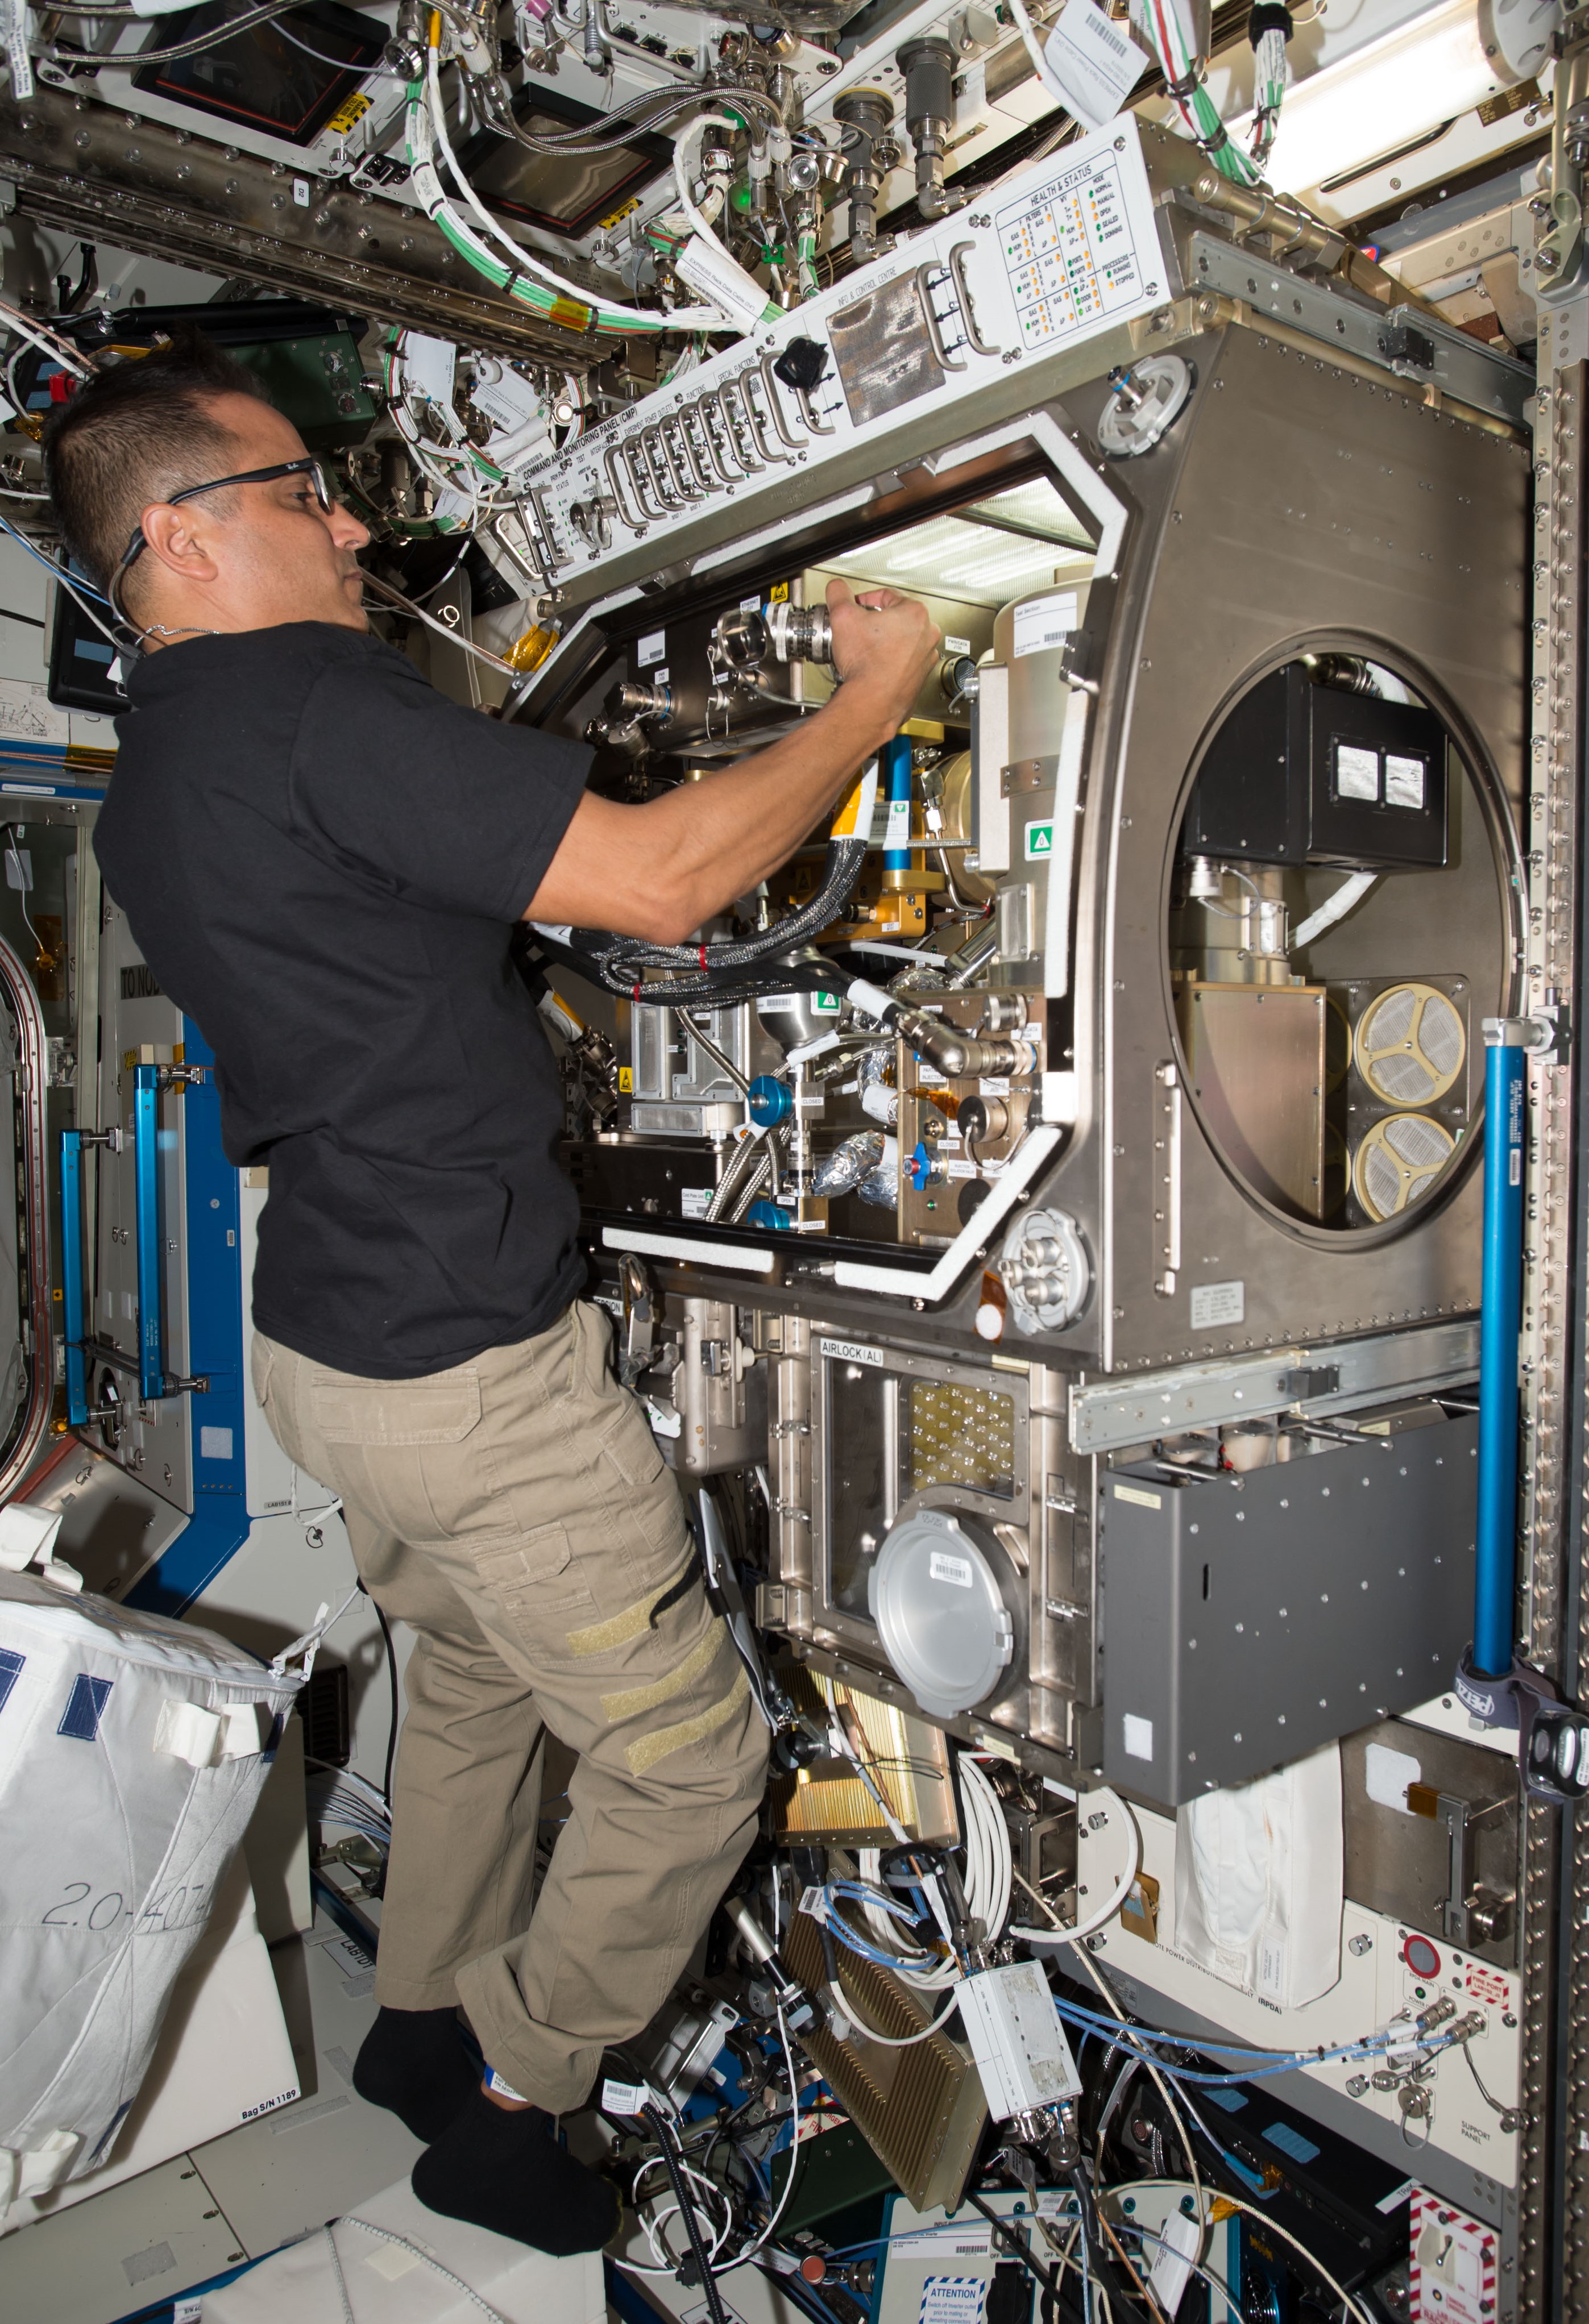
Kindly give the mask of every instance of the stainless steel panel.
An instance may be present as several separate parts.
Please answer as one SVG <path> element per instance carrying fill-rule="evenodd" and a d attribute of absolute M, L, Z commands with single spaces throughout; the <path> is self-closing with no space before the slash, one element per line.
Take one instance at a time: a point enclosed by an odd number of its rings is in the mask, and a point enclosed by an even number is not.
<path fill-rule="evenodd" d="M 1346 1895 L 1355 1902 L 1437 1938 L 1445 1951 L 1444 1909 L 1451 1895 L 1451 1846 L 1446 1821 L 1370 1796 L 1370 1776 L 1380 1793 L 1395 1790 L 1403 1775 L 1437 1794 L 1464 1800 L 1469 1810 L 1465 1854 L 1469 1896 L 1482 1891 L 1484 1900 L 1499 1907 L 1496 1936 L 1486 1941 L 1474 1925 L 1461 1942 L 1461 1950 L 1510 1969 L 1515 1965 L 1517 1944 L 1515 1915 L 1519 1837 L 1519 1785 L 1512 1760 L 1481 1746 L 1395 1720 L 1366 1728 L 1343 1740 L 1342 1752 Z M 1386 1760 L 1386 1753 L 1412 1763 L 1411 1771 Z"/>

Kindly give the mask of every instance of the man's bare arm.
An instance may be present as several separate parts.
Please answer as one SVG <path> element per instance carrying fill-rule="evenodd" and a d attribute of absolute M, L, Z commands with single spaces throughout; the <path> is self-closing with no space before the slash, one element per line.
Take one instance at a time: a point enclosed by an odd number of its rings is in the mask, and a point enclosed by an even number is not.
<path fill-rule="evenodd" d="M 933 660 L 940 635 L 922 607 L 886 591 L 867 592 L 859 601 L 836 580 L 827 586 L 836 667 L 843 680 L 823 708 L 779 742 L 732 769 L 638 807 L 585 796 L 524 918 L 548 923 L 597 927 L 653 942 L 678 943 L 784 862 L 846 789 L 865 761 L 899 730 Z"/>

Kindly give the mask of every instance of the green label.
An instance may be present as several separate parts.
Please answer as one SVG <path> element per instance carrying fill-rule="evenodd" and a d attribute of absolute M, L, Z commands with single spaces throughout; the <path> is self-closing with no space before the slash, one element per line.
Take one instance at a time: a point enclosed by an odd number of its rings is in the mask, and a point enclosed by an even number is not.
<path fill-rule="evenodd" d="M 1029 824 L 1025 828 L 1025 858 L 1029 861 L 1049 858 L 1053 853 L 1054 837 L 1054 825 L 1051 820 Z"/>
<path fill-rule="evenodd" d="M 837 994 L 819 991 L 813 996 L 813 1011 L 817 1014 L 838 1014 L 840 1010 L 840 1002 Z"/>

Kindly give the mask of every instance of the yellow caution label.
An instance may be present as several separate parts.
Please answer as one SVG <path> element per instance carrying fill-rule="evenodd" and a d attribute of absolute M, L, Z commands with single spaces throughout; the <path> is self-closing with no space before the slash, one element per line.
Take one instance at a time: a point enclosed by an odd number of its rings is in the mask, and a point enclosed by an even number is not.
<path fill-rule="evenodd" d="M 345 136 L 371 108 L 372 99 L 361 93 L 355 93 L 346 99 L 343 105 L 326 124 L 328 133 L 337 136 Z"/>
<path fill-rule="evenodd" d="M 768 593 L 769 602 L 786 602 L 790 596 L 790 585 L 787 581 L 772 585 Z"/>
<path fill-rule="evenodd" d="M 610 214 L 597 221 L 600 230 L 609 231 L 641 208 L 637 197 L 624 203 Z"/>
<path fill-rule="evenodd" d="M 633 1094 L 633 1069 L 628 1066 L 620 1066 L 618 1075 L 619 1091 L 623 1094 Z"/>

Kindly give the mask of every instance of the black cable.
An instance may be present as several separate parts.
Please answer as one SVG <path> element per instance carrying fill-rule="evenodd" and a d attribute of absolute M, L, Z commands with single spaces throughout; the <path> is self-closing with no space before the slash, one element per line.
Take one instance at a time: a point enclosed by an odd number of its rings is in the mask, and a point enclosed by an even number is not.
<path fill-rule="evenodd" d="M 394 1757 L 400 1726 L 399 1684 L 394 1645 L 387 1618 L 377 1602 L 371 1599 L 383 1639 L 387 1659 L 390 1692 L 390 1726 L 382 1792 L 390 1813 L 393 1805 L 392 1790 Z"/>
<path fill-rule="evenodd" d="M 369 1600 L 380 1628 L 385 1648 L 390 1688 L 390 1713 L 389 1732 L 382 1791 L 389 1816 L 392 1812 L 392 1786 L 394 1757 L 400 1728 L 400 1702 L 398 1672 L 393 1638 L 386 1616 L 361 1577 L 357 1587 Z"/>
<path fill-rule="evenodd" d="M 1023 2238 L 1012 2229 L 995 2209 L 973 2190 L 968 2190 L 963 2199 L 983 2216 L 1009 2247 L 1013 2256 L 1019 2259 L 1041 2290 L 1048 2289 L 1049 2273 L 1033 2260 Z"/>
<path fill-rule="evenodd" d="M 692 2197 L 675 2152 L 670 2133 L 656 2106 L 648 2104 L 642 2108 L 642 2117 L 649 2123 L 657 2140 L 676 2199 L 700 2277 L 712 2324 L 729 2324 L 702 2239 Z"/>
<path fill-rule="evenodd" d="M 1147 2304 L 1141 2282 L 1125 2281 L 1101 2233 L 1094 2192 L 1080 2162 L 1066 2176 L 1076 2195 L 1082 2236 L 1086 2243 L 1092 2278 L 1108 2295 L 1112 2309 L 1119 2302 L 1131 2301 L 1142 2308 Z"/>

